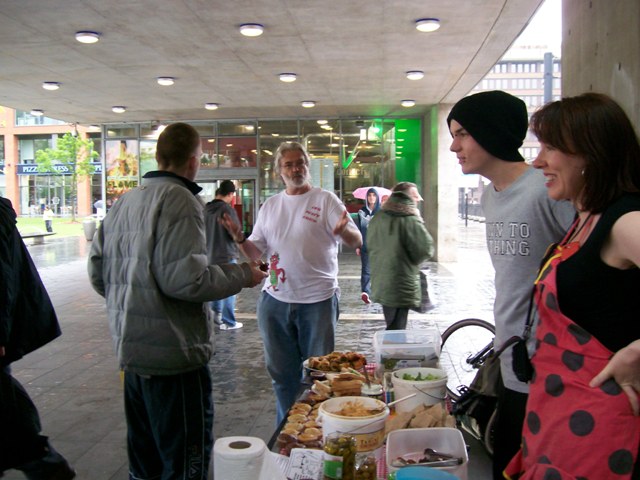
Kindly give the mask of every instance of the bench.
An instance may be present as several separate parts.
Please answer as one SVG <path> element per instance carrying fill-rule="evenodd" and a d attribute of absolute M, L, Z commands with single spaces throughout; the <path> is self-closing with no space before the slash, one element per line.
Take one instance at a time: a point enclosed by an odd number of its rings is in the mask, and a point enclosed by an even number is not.
<path fill-rule="evenodd" d="M 33 240 L 32 244 L 36 245 L 39 244 L 43 244 L 44 242 L 44 237 L 52 235 L 55 235 L 55 232 L 33 232 L 29 233 L 20 234 L 23 239 L 33 239 Z"/>

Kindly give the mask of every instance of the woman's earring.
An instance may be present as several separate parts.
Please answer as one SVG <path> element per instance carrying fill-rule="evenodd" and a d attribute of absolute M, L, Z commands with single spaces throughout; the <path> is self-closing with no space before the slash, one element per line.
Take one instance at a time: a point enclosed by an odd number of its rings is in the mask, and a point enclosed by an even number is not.
<path fill-rule="evenodd" d="M 585 173 L 585 169 L 582 169 L 581 174 L 583 177 Z"/>

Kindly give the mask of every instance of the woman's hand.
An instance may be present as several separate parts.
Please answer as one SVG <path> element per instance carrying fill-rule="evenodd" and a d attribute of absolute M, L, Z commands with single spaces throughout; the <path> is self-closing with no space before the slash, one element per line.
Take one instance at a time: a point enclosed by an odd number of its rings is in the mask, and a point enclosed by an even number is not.
<path fill-rule="evenodd" d="M 591 381 L 589 386 L 595 388 L 600 387 L 608 378 L 613 378 L 620 386 L 629 399 L 633 411 L 636 416 L 640 415 L 640 402 L 638 394 L 640 391 L 640 340 L 637 340 L 615 353 L 603 370 L 596 375 Z"/>

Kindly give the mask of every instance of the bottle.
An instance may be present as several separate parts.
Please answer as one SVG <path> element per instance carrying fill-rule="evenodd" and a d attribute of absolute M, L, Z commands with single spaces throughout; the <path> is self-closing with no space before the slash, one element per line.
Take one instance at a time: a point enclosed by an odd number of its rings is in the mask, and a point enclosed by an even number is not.
<path fill-rule="evenodd" d="M 357 447 L 355 437 L 351 435 L 337 432 L 328 435 L 324 444 L 324 452 L 323 480 L 354 480 L 355 459 Z"/>
<path fill-rule="evenodd" d="M 362 395 L 368 397 L 383 401 L 384 401 L 384 393 L 382 385 L 373 383 L 369 384 L 371 385 L 363 384 L 361 391 Z"/>

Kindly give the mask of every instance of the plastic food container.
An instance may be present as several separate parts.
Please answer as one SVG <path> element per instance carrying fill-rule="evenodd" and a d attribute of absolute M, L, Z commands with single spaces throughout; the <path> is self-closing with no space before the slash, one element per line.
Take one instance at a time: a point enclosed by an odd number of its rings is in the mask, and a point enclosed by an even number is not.
<path fill-rule="evenodd" d="M 422 456 L 425 449 L 430 448 L 438 452 L 449 454 L 462 459 L 462 464 L 456 466 L 442 467 L 435 467 L 435 469 L 452 474 L 462 480 L 467 480 L 468 470 L 468 456 L 462 432 L 454 428 L 440 427 L 428 428 L 406 429 L 392 431 L 387 435 L 386 454 L 386 462 L 389 472 L 399 472 L 412 467 L 405 467 L 400 469 L 391 466 L 392 461 L 398 457 L 409 458 L 417 460 Z"/>
<path fill-rule="evenodd" d="M 437 367 L 439 361 L 441 341 L 441 336 L 436 327 L 419 330 L 405 330 L 383 331 L 376 332 L 373 338 L 375 358 L 378 365 L 378 374 L 402 368 L 415 367 Z"/>

